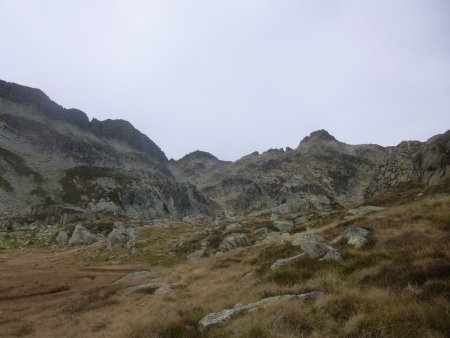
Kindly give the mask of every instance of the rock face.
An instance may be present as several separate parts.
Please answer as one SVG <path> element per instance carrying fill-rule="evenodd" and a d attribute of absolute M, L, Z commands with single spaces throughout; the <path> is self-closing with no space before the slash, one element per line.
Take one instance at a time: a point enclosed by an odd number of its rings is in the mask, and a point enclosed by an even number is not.
<path fill-rule="evenodd" d="M 92 244 L 98 241 L 100 238 L 99 236 L 94 234 L 82 226 L 81 225 L 77 225 L 70 238 L 68 242 L 69 247 L 73 247 L 84 246 Z"/>
<path fill-rule="evenodd" d="M 198 326 L 199 330 L 204 330 L 210 327 L 218 325 L 223 325 L 237 316 L 244 313 L 254 311 L 262 307 L 266 306 L 275 302 L 283 301 L 296 300 L 302 300 L 310 298 L 314 298 L 324 296 L 324 293 L 318 291 L 314 291 L 309 293 L 294 295 L 288 295 L 276 296 L 263 299 L 257 302 L 245 305 L 237 304 L 231 309 L 227 309 L 217 313 L 211 313 L 204 317 L 198 322 Z"/>
<path fill-rule="evenodd" d="M 122 120 L 90 121 L 84 112 L 74 109 L 65 109 L 49 99 L 42 91 L 0 80 L 0 178 L 0 212 L 29 215 L 46 218 L 48 223 L 68 224 L 78 221 L 95 219 L 97 213 L 103 213 L 148 219 L 167 217 L 180 218 L 193 213 L 212 210 L 214 204 L 190 183 L 177 183 L 168 168 L 169 164 L 165 155 L 157 145 L 127 122 Z"/>

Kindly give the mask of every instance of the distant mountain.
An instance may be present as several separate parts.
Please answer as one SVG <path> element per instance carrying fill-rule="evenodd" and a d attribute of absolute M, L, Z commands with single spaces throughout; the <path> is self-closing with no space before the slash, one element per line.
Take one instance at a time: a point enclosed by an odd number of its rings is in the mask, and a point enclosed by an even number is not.
<path fill-rule="evenodd" d="M 320 210 L 342 207 L 352 203 L 360 203 L 366 198 L 395 185 L 408 182 L 421 182 L 427 184 L 439 184 L 450 177 L 450 131 L 433 137 L 425 143 L 415 141 L 403 142 L 395 147 L 383 147 L 376 145 L 349 145 L 339 141 L 325 130 L 318 130 L 303 139 L 296 149 L 271 149 L 262 154 L 256 152 L 246 156 L 233 163 L 224 163 L 211 156 L 196 156 L 188 155 L 172 164 L 177 173 L 182 173 L 183 181 L 189 181 L 197 185 L 201 191 L 222 205 L 242 213 L 257 211 L 265 213 L 289 213 L 312 209 Z"/>

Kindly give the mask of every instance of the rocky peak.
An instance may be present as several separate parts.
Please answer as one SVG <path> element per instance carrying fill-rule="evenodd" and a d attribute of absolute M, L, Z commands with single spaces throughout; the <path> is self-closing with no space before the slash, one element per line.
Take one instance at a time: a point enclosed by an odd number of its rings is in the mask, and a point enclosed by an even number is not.
<path fill-rule="evenodd" d="M 210 153 L 208 152 L 197 150 L 195 151 L 190 153 L 181 158 L 179 161 L 183 161 L 183 162 L 187 161 L 196 160 L 210 160 L 219 161 L 219 159 Z"/>
<path fill-rule="evenodd" d="M 33 107 L 38 112 L 51 120 L 66 122 L 84 129 L 89 128 L 89 119 L 85 113 L 76 109 L 65 109 L 53 101 L 43 92 L 40 89 L 32 88 L 0 80 L 0 98 L 15 103 Z"/>
<path fill-rule="evenodd" d="M 309 136 L 307 136 L 302 140 L 300 144 L 304 144 L 309 143 L 316 141 L 335 141 L 337 142 L 336 138 L 323 129 L 312 132 Z"/>
<path fill-rule="evenodd" d="M 100 121 L 94 118 L 90 124 L 90 130 L 97 136 L 101 138 L 112 139 L 124 142 L 136 150 L 151 156 L 151 158 L 160 162 L 168 162 L 167 158 L 163 151 L 151 140 L 145 135 L 139 131 L 129 122 L 121 119 L 113 120 L 109 119 L 102 121 Z"/>

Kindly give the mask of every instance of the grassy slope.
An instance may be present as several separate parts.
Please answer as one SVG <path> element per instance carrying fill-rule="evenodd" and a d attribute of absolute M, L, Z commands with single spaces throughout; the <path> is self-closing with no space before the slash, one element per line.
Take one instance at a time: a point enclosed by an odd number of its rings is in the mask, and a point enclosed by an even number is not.
<path fill-rule="evenodd" d="M 270 271 L 269 266 L 277 259 L 297 254 L 300 249 L 287 245 L 267 244 L 240 249 L 192 262 L 186 262 L 185 255 L 195 249 L 206 236 L 201 228 L 175 224 L 171 227 L 148 228 L 141 236 L 142 256 L 132 257 L 118 247 L 112 252 L 104 253 L 104 242 L 70 252 L 56 264 L 115 265 L 144 264 L 153 272 L 155 281 L 177 283 L 172 291 L 165 295 L 137 294 L 133 295 L 112 291 L 108 284 L 98 285 L 78 295 L 62 297 L 59 303 L 30 303 L 29 314 L 19 313 L 21 321 L 5 323 L 6 336 L 35 336 L 42 337 L 61 334 L 68 337 L 325 337 L 445 337 L 450 331 L 450 249 L 450 198 L 448 187 L 443 185 L 439 189 L 424 191 L 422 187 L 402 188 L 388 192 L 372 200 L 371 204 L 386 206 L 385 210 L 368 215 L 351 223 L 371 230 L 371 244 L 360 251 L 346 246 L 338 247 L 344 258 L 342 263 L 321 262 L 307 259 L 276 271 Z M 196 331 L 197 321 L 207 313 L 220 311 L 237 303 L 247 304 L 272 295 L 307 292 L 312 290 L 322 290 L 328 295 L 320 299 L 303 302 L 293 301 L 274 304 L 254 313 L 243 315 L 223 327 L 215 328 L 203 333 Z M 315 221 L 314 231 L 318 231 L 327 240 L 331 240 L 350 223 L 343 220 L 344 212 L 337 212 L 323 220 Z M 249 233 L 257 226 L 266 224 L 266 220 L 253 218 L 244 222 Z M 14 305 L 4 319 L 15 318 Z M 210 240 L 218 242 L 214 234 Z M 94 281 L 99 279 L 92 272 Z"/>

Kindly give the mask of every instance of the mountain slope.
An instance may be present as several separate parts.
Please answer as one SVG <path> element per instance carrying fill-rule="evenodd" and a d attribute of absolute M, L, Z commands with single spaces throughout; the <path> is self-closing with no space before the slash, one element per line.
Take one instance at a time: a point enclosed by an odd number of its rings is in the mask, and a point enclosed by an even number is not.
<path fill-rule="evenodd" d="M 0 81 L 0 212 L 17 213 L 34 213 L 38 209 L 40 214 L 55 211 L 55 205 L 65 204 L 64 209 L 81 208 L 88 212 L 102 212 L 147 218 L 164 217 L 170 215 L 180 217 L 193 212 L 209 210 L 210 202 L 191 185 L 177 183 L 168 169 L 166 156 L 156 144 L 126 121 L 121 120 L 89 121 L 85 113 L 75 109 L 65 109 L 53 102 L 40 90 Z"/>

